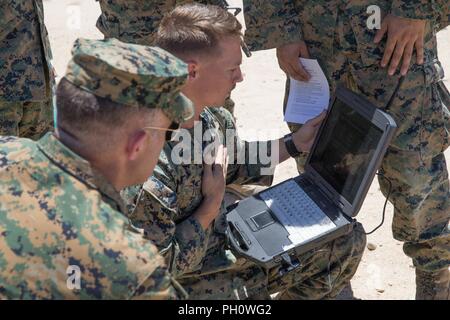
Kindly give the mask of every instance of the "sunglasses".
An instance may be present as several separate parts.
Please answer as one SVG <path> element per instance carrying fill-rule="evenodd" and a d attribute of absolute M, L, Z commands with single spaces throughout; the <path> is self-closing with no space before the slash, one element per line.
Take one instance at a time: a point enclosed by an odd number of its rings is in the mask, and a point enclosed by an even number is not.
<path fill-rule="evenodd" d="M 230 10 L 234 10 L 233 16 L 234 15 L 235 17 L 243 10 L 239 7 L 235 7 L 227 6 L 226 9 L 232 11 Z"/>
<path fill-rule="evenodd" d="M 247 57 L 251 57 L 252 55 L 251 51 L 250 50 L 244 41 L 242 41 L 241 46 L 243 51 Z M 234 10 L 234 13 L 232 13 L 235 17 L 241 13 L 242 9 L 239 7 L 234 7 L 226 6 L 226 9 L 231 11 Z"/>
<path fill-rule="evenodd" d="M 179 132 L 180 125 L 178 123 L 174 122 L 173 121 L 169 127 L 170 128 L 166 128 L 150 126 L 142 128 L 143 129 L 147 130 L 148 129 L 163 131 L 166 131 L 165 136 L 165 141 L 168 142 L 172 140 L 173 134 Z"/>

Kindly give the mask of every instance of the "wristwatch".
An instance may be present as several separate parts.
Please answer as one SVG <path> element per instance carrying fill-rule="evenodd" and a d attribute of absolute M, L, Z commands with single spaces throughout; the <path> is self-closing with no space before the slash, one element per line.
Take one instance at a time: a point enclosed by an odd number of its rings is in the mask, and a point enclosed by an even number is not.
<path fill-rule="evenodd" d="M 301 151 L 298 150 L 293 140 L 293 134 L 291 133 L 286 135 L 285 135 L 283 139 L 284 142 L 288 153 L 291 157 L 295 158 L 301 155 Z"/>

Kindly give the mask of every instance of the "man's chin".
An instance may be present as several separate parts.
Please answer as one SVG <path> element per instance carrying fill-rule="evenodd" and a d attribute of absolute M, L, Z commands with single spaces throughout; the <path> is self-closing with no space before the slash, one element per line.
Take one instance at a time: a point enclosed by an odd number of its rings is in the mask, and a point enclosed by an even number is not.
<path fill-rule="evenodd" d="M 186 129 L 188 130 L 193 128 L 195 126 L 195 122 L 200 120 L 199 116 L 195 116 L 189 120 L 185 122 L 181 125 L 181 128 Z"/>

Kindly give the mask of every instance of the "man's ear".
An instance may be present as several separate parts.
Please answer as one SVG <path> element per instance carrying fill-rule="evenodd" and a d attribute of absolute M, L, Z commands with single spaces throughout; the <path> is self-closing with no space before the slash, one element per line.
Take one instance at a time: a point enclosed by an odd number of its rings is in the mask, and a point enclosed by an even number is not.
<path fill-rule="evenodd" d="M 198 69 L 198 63 L 196 61 L 192 60 L 187 62 L 188 64 L 188 68 L 189 78 L 191 79 L 195 79 L 197 77 Z"/>
<path fill-rule="evenodd" d="M 147 140 L 148 134 L 149 133 L 144 130 L 141 130 L 137 131 L 132 135 L 128 138 L 126 149 L 127 157 L 128 160 L 133 161 L 137 159 L 148 142 Z"/>

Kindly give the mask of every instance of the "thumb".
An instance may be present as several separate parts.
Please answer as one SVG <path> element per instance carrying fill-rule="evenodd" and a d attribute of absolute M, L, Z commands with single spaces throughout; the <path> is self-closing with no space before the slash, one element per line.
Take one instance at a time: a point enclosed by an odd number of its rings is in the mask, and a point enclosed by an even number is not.
<path fill-rule="evenodd" d="M 302 42 L 300 48 L 300 56 L 307 59 L 310 59 L 310 54 L 307 46 L 305 42 Z"/>
<path fill-rule="evenodd" d="M 288 71 L 288 75 L 296 80 L 301 81 L 306 81 L 310 79 L 311 77 L 309 74 L 297 58 L 293 61 L 291 61 L 290 66 L 291 68 L 289 73 Z"/>
<path fill-rule="evenodd" d="M 314 127 L 320 125 L 322 123 L 326 116 L 327 113 L 328 112 L 324 111 L 323 112 L 314 118 L 311 119 L 306 123 Z"/>

